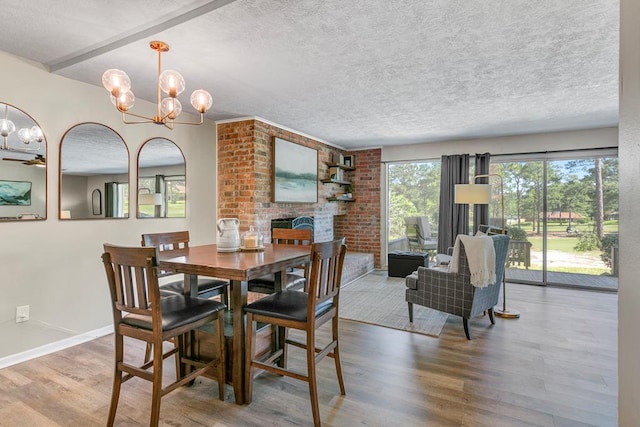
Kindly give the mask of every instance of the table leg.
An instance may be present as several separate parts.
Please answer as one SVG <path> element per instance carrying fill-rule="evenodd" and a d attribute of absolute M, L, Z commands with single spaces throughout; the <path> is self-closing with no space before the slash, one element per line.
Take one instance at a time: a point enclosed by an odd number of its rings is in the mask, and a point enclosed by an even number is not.
<path fill-rule="evenodd" d="M 286 329 L 283 327 L 277 327 L 274 338 L 275 340 L 276 349 L 283 349 L 283 355 L 277 360 L 277 365 L 282 368 L 286 368 L 287 352 L 287 347 L 285 343 L 286 339 Z M 286 270 L 284 271 L 279 271 L 275 273 L 274 281 L 275 291 L 278 292 L 286 288 Z"/>
<path fill-rule="evenodd" d="M 232 381 L 234 392 L 235 400 L 237 404 L 245 404 L 244 393 L 245 342 L 245 325 L 243 309 L 247 304 L 248 285 L 246 281 L 231 280 L 233 320 Z"/>
<path fill-rule="evenodd" d="M 189 295 L 192 297 L 198 297 L 198 288 L 197 284 L 198 280 L 198 276 L 191 274 L 184 274 L 184 278 L 183 282 L 184 286 L 184 293 Z M 187 357 L 193 358 L 196 351 L 195 334 L 192 330 L 189 334 L 190 334 L 189 344 L 189 348 L 184 348 L 185 352 L 187 353 Z M 187 367 L 187 365 L 180 363 L 180 373 L 181 377 L 192 371 L 192 366 Z M 190 372 L 185 372 L 188 370 Z"/>
<path fill-rule="evenodd" d="M 183 282 L 184 284 L 184 290 L 185 294 L 189 294 L 192 297 L 198 297 L 198 276 L 193 274 L 184 274 L 184 278 Z"/>

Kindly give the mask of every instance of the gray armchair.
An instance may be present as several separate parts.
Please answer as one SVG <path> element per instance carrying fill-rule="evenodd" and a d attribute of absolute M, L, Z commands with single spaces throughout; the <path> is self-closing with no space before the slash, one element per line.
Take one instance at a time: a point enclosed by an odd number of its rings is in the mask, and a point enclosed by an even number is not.
<path fill-rule="evenodd" d="M 494 235 L 490 236 L 493 240 L 496 257 L 495 265 L 496 277 L 496 282 L 484 288 L 479 288 L 471 284 L 469 266 L 463 244 L 460 244 L 458 273 L 450 273 L 442 269 L 434 269 L 419 267 L 417 271 L 406 277 L 406 299 L 408 306 L 410 322 L 413 322 L 413 303 L 462 317 L 466 338 L 470 339 L 468 324 L 469 319 L 488 311 L 491 323 L 495 324 L 493 308 L 498 302 L 509 244 L 509 237 L 505 235 Z"/>

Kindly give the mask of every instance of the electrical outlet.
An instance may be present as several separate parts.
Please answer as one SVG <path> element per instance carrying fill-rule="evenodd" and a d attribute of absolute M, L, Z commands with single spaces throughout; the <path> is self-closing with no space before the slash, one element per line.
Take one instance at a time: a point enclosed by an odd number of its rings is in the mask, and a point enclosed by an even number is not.
<path fill-rule="evenodd" d="M 25 322 L 29 320 L 29 305 L 25 305 L 23 306 L 17 306 L 16 309 L 16 323 Z"/>

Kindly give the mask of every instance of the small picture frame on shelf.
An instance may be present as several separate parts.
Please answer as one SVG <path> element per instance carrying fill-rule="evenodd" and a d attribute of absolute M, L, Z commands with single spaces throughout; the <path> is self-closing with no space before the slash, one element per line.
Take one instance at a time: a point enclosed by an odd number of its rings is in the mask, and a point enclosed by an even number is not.
<path fill-rule="evenodd" d="M 355 156 L 351 155 L 347 156 L 344 156 L 343 161 L 344 162 L 343 164 L 348 167 L 354 167 L 355 165 Z"/>

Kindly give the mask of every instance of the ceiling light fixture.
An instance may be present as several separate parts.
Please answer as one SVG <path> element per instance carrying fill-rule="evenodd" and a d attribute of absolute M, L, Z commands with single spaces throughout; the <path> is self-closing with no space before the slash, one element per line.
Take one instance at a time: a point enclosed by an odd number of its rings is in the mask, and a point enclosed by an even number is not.
<path fill-rule="evenodd" d="M 39 127 L 35 125 L 30 128 L 25 127 L 20 129 L 17 134 L 18 138 L 23 144 L 22 146 L 15 146 L 8 143 L 9 136 L 16 131 L 15 123 L 8 119 L 8 105 L 5 103 L 3 119 L 0 119 L 0 135 L 3 139 L 2 145 L 0 147 L 1 150 L 27 152 L 38 151 L 41 147 L 41 142 L 45 139 L 42 131 Z"/>
<path fill-rule="evenodd" d="M 110 69 L 105 72 L 102 77 L 103 86 L 111 93 L 111 101 L 122 114 L 122 119 L 125 124 L 153 123 L 165 126 L 171 130 L 177 124 L 201 125 L 204 120 L 204 113 L 211 108 L 213 100 L 210 94 L 205 90 L 199 89 L 194 91 L 191 96 L 191 104 L 200 114 L 200 122 L 177 121 L 176 119 L 182 110 L 182 106 L 177 97 L 185 88 L 185 81 L 181 74 L 173 70 L 161 71 L 161 54 L 169 51 L 169 46 L 164 41 L 151 41 L 150 48 L 158 53 L 157 111 L 155 116 L 149 117 L 130 112 L 136 99 L 131 89 L 131 80 L 124 71 L 116 69 Z M 127 116 L 136 117 L 143 120 L 135 121 L 127 121 Z M 162 91 L 168 96 L 162 99 Z"/>

